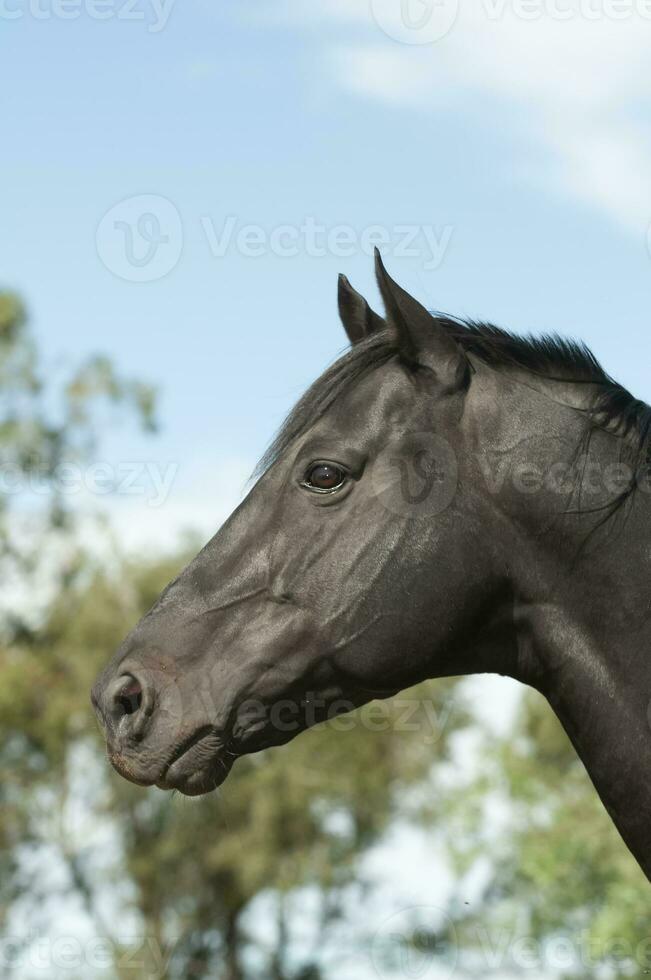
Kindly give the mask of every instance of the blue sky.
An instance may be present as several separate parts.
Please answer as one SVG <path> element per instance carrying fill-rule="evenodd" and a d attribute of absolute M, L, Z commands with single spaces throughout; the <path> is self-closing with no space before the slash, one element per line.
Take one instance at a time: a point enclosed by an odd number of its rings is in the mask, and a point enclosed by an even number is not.
<path fill-rule="evenodd" d="M 38 336 L 52 364 L 73 361 L 89 351 L 107 350 L 124 370 L 160 385 L 162 434 L 149 444 L 128 427 L 115 432 L 104 449 L 108 460 L 148 459 L 179 466 L 167 505 L 141 523 L 141 501 L 130 501 L 126 537 L 145 525 L 155 537 L 184 522 L 208 530 L 222 519 L 285 410 L 345 343 L 336 315 L 336 275 L 341 270 L 375 302 L 377 298 L 367 246 L 376 225 L 387 238 L 384 255 L 395 277 L 433 308 L 490 319 L 518 331 L 554 330 L 584 338 L 613 373 L 642 397 L 648 396 L 650 272 L 647 232 L 651 215 L 651 144 L 645 124 L 651 85 L 643 60 L 651 33 L 642 0 L 619 0 L 619 20 L 606 0 L 538 0 L 538 16 L 527 20 L 516 0 L 452 1 L 406 0 L 407 17 L 440 17 L 440 37 L 430 42 L 400 22 L 400 4 L 389 0 L 327 0 L 317 5 L 256 0 L 245 5 L 144 0 L 103 0 L 106 20 L 97 20 L 95 0 L 63 0 L 71 19 L 62 19 L 56 0 L 4 0 L 0 5 L 3 160 L 0 284 L 23 292 Z M 159 223 L 142 225 L 145 235 L 168 235 L 150 266 L 147 239 L 137 237 L 138 208 Z M 302 230 L 308 221 L 336 242 L 313 248 Z M 129 222 L 139 268 L 124 263 Z M 227 222 L 235 229 L 224 254 L 214 254 Z M 237 240 L 244 226 L 255 226 L 256 247 Z M 289 248 L 287 256 L 269 239 L 274 230 Z M 416 238 L 411 248 L 405 252 L 405 225 Z"/>

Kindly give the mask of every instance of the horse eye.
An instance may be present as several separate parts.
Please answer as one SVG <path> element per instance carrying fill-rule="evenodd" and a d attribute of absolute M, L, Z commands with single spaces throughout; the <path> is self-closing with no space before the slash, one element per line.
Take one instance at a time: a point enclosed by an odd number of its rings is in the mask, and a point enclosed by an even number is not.
<path fill-rule="evenodd" d="M 345 482 L 347 474 L 342 468 L 334 464 L 326 463 L 318 463 L 310 465 L 306 473 L 302 485 L 309 489 L 319 492 L 332 492 L 341 488 Z"/>

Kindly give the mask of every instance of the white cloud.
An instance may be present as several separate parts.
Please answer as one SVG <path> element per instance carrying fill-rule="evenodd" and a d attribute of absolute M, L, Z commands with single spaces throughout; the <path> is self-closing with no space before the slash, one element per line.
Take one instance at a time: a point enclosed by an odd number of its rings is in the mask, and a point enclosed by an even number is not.
<path fill-rule="evenodd" d="M 414 18 L 430 4 L 434 17 L 450 17 L 450 6 L 457 0 L 404 0 L 406 7 L 397 0 L 332 0 L 308 9 L 286 0 L 282 8 L 285 19 L 308 28 L 318 26 L 325 68 L 334 83 L 365 98 L 377 99 L 391 106 L 433 113 L 442 108 L 495 118 L 496 125 L 503 126 L 507 107 L 509 126 L 519 126 L 519 134 L 533 150 L 529 178 L 543 181 L 595 208 L 637 234 L 644 233 L 651 217 L 651 139 L 642 118 L 651 95 L 651 74 L 647 68 L 651 37 L 651 4 L 645 0 L 460 0 L 455 20 L 445 36 L 433 43 L 418 45 L 391 40 L 386 33 L 400 36 L 400 11 L 412 5 Z M 545 157 L 545 168 L 534 158 Z"/>

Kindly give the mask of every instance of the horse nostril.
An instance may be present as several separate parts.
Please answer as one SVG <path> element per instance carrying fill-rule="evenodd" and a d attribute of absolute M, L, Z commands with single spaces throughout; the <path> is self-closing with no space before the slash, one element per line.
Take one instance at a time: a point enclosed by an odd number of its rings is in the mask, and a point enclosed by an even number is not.
<path fill-rule="evenodd" d="M 134 678 L 129 676 L 125 678 L 124 683 L 115 694 L 115 701 L 116 705 L 120 710 L 120 715 L 132 715 L 137 713 L 141 709 L 143 698 L 143 690 L 141 684 Z"/>
<path fill-rule="evenodd" d="M 121 737 L 133 739 L 141 739 L 154 711 L 155 692 L 146 678 L 142 681 L 132 674 L 125 672 L 114 678 L 107 684 L 102 679 L 93 691 L 92 697 L 96 712 L 101 724 L 112 738 L 120 733 Z"/>

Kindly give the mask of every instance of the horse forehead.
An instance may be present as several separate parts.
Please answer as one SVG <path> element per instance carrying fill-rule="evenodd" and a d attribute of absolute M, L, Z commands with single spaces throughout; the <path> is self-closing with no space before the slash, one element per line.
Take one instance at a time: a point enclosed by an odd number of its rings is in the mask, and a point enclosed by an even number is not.
<path fill-rule="evenodd" d="M 372 427 L 380 426 L 409 414 L 415 408 L 417 401 L 417 393 L 402 368 L 398 365 L 390 364 L 370 373 L 356 382 L 334 405 L 330 413 L 330 420 L 348 431 L 357 424 Z"/>

